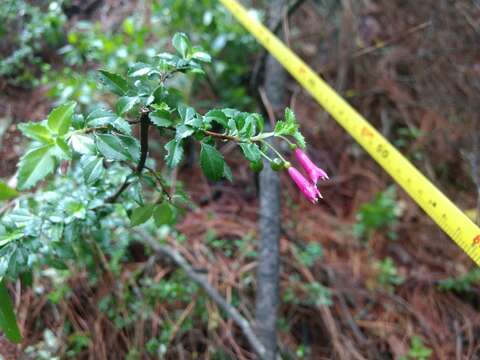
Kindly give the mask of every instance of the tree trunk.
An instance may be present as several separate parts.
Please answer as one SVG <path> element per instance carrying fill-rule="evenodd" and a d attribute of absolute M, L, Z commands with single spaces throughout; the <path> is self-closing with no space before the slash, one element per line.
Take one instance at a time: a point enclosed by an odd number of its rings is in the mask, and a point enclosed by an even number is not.
<path fill-rule="evenodd" d="M 260 239 L 258 255 L 256 309 L 256 331 L 260 340 L 267 350 L 266 359 L 275 360 L 277 351 L 277 335 L 276 331 L 277 317 L 277 310 L 279 302 L 279 268 L 280 264 L 279 247 L 281 210 L 280 205 L 280 180 L 277 172 L 273 171 L 267 161 L 260 175 Z M 284 91 L 286 75 L 281 65 L 269 55 L 266 57 L 264 85 L 266 97 L 276 117 L 281 116 L 284 103 Z M 281 18 L 286 0 L 271 0 L 269 6 L 269 27 L 273 28 Z"/>

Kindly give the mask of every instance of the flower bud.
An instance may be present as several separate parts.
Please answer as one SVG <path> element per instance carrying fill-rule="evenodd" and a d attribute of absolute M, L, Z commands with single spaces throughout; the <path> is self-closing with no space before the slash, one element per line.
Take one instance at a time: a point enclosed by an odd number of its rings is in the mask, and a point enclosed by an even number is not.
<path fill-rule="evenodd" d="M 271 168 L 275 171 L 279 171 L 283 169 L 285 167 L 284 163 L 285 162 L 278 158 L 277 158 L 270 162 L 270 164 Z"/>
<path fill-rule="evenodd" d="M 297 186 L 308 200 L 314 204 L 318 202 L 318 199 L 322 197 L 321 193 L 317 189 L 315 184 L 313 184 L 308 180 L 295 168 L 290 166 L 288 168 L 288 172 L 290 176 Z"/>
<path fill-rule="evenodd" d="M 329 179 L 327 173 L 322 169 L 316 166 L 310 159 L 302 150 L 297 148 L 295 151 L 295 155 L 297 159 L 307 174 L 311 182 L 316 185 L 319 178 L 323 180 Z"/>
<path fill-rule="evenodd" d="M 263 170 L 264 165 L 262 160 L 261 159 L 255 162 L 250 162 L 249 165 L 250 169 L 255 172 L 259 172 Z"/>

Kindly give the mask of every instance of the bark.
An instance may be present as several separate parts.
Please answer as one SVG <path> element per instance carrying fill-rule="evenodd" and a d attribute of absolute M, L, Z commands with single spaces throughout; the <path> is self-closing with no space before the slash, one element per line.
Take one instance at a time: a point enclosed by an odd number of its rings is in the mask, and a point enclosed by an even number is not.
<path fill-rule="evenodd" d="M 277 310 L 279 302 L 279 272 L 280 258 L 279 254 L 280 220 L 281 211 L 280 204 L 280 180 L 278 174 L 270 168 L 270 164 L 266 163 L 260 175 L 260 239 L 258 255 L 256 309 L 256 331 L 260 340 L 266 349 L 266 359 L 272 360 L 276 358 L 277 348 L 277 334 L 276 330 L 277 318 Z M 286 75 L 281 65 L 269 55 L 266 60 L 264 90 L 269 103 L 265 106 L 270 106 L 277 117 L 281 114 L 284 103 L 284 89 Z M 270 0 L 269 11 L 270 16 L 269 23 L 270 29 L 280 22 L 286 0 Z"/>

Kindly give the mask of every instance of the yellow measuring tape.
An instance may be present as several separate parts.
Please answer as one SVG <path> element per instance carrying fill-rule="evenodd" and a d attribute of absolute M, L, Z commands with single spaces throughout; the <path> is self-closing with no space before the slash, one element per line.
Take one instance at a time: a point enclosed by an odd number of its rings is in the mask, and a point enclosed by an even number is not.
<path fill-rule="evenodd" d="M 480 266 L 480 229 L 420 172 L 361 115 L 352 107 L 294 53 L 263 25 L 249 16 L 247 10 L 235 0 L 219 0 L 233 15 L 286 69 L 318 102 L 395 180 L 440 227 Z"/>

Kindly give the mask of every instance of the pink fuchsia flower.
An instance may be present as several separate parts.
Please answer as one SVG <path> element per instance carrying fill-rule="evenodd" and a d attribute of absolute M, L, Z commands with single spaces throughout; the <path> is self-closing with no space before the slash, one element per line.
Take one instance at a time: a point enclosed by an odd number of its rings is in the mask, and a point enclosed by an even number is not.
<path fill-rule="evenodd" d="M 314 204 L 318 202 L 318 199 L 323 197 L 318 190 L 315 184 L 312 183 L 303 176 L 298 170 L 291 166 L 287 170 L 290 176 L 297 186 L 302 192 L 307 199 Z"/>
<path fill-rule="evenodd" d="M 307 174 L 312 183 L 316 186 L 318 179 L 325 180 L 329 179 L 327 173 L 322 169 L 316 166 L 304 152 L 298 148 L 295 151 L 295 155 L 297 159 L 300 163 Z"/>

